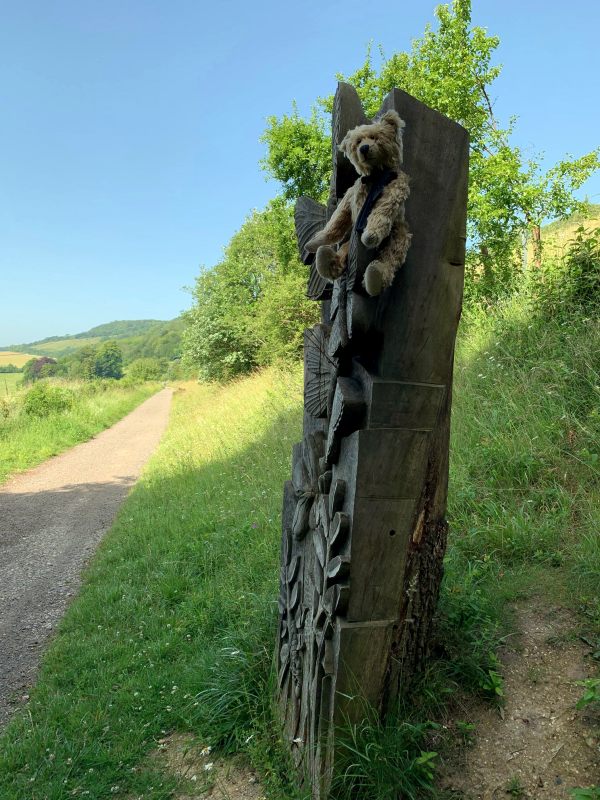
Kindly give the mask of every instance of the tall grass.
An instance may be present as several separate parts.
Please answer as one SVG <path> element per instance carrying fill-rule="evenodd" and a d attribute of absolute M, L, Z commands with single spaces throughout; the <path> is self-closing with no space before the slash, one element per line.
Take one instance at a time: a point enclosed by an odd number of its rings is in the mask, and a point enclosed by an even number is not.
<path fill-rule="evenodd" d="M 7 398 L 19 389 L 22 378 L 22 373 L 17 372 L 15 373 L 0 373 L 0 397 Z"/>
<path fill-rule="evenodd" d="M 52 380 L 49 384 L 49 392 L 62 393 L 65 401 L 54 409 L 47 409 L 49 413 L 38 413 L 28 400 L 45 382 L 37 384 L 35 389 L 22 389 L 8 397 L 0 397 L 0 484 L 10 475 L 33 466 L 77 443 L 84 441 L 113 424 L 156 391 L 159 385 L 150 383 L 131 384 L 108 381 L 85 382 Z"/>
<path fill-rule="evenodd" d="M 449 517 L 453 533 L 450 548 L 464 559 L 492 559 L 506 568 L 526 569 L 535 564 L 552 569 L 564 564 L 592 588 L 600 575 L 598 536 L 600 500 L 600 325 L 597 318 L 574 317 L 567 322 L 547 321 L 527 313 L 527 305 L 517 295 L 491 315 L 467 315 L 459 343 L 455 384 Z"/>
<path fill-rule="evenodd" d="M 225 386 L 187 384 L 176 394 L 168 432 L 86 573 L 83 590 L 69 610 L 44 661 L 27 713 L 16 718 L 0 741 L 0 796 L 5 800 L 56 800 L 67 797 L 142 797 L 147 800 L 170 797 L 178 779 L 160 772 L 149 754 L 168 731 L 192 731 L 204 743 L 247 753 L 261 768 L 269 797 L 280 800 L 299 797 L 279 746 L 272 707 L 272 653 L 275 628 L 282 482 L 289 476 L 291 447 L 301 436 L 301 370 L 284 373 L 272 369 Z M 449 515 L 451 535 L 439 614 L 436 652 L 408 707 L 400 707 L 391 725 L 370 720 L 346 733 L 337 792 L 354 800 L 388 800 L 401 785 L 410 800 L 433 795 L 435 751 L 443 745 L 441 733 L 430 721 L 443 714 L 454 690 L 474 691 L 500 703 L 502 690 L 495 650 L 505 630 L 510 600 L 535 591 L 583 606 L 599 632 L 598 445 L 600 438 L 597 361 L 600 327 L 597 321 L 578 317 L 568 325 L 538 320 L 517 297 L 489 314 L 466 314 L 460 335 L 455 382 Z"/>

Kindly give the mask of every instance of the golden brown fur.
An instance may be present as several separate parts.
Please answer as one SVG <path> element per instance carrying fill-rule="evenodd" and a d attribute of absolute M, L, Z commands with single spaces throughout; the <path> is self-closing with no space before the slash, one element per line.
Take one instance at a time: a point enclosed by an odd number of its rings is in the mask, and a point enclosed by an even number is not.
<path fill-rule="evenodd" d="M 369 216 L 361 241 L 367 248 L 376 249 L 386 240 L 375 259 L 368 265 L 364 278 L 364 287 L 370 295 L 377 295 L 391 284 L 396 271 L 404 262 L 411 238 L 404 216 L 404 204 L 409 194 L 409 180 L 407 175 L 400 170 L 402 159 L 402 132 L 405 124 L 395 111 L 387 111 L 378 122 L 356 127 L 348 133 L 340 145 L 340 150 L 348 157 L 360 176 L 369 176 L 374 169 L 386 168 L 397 172 L 398 176 L 386 185 Z M 345 271 L 348 248 L 347 243 L 337 250 L 332 246 L 344 240 L 350 232 L 367 197 L 368 188 L 359 177 L 343 197 L 325 228 L 308 242 L 307 247 L 311 252 L 316 252 L 316 266 L 320 274 L 328 280 L 335 280 Z"/>

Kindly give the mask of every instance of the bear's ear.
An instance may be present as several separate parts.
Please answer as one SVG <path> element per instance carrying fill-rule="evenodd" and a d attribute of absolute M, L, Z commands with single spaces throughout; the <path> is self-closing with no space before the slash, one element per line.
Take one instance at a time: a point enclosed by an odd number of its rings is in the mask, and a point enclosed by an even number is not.
<path fill-rule="evenodd" d="M 351 131 L 349 131 L 342 140 L 338 146 L 338 150 L 343 154 L 349 158 L 349 153 L 348 149 L 350 142 L 350 135 Z"/>
<path fill-rule="evenodd" d="M 403 121 L 395 110 L 389 110 L 383 114 L 379 121 L 381 123 L 389 127 L 393 130 L 394 135 L 399 152 L 399 158 L 401 164 L 403 160 L 403 131 L 405 127 L 405 122 Z"/>
<path fill-rule="evenodd" d="M 380 122 L 390 125 L 394 129 L 396 137 L 400 144 L 402 141 L 403 130 L 405 127 L 405 122 L 400 117 L 398 113 L 394 110 L 389 110 L 382 115 Z"/>

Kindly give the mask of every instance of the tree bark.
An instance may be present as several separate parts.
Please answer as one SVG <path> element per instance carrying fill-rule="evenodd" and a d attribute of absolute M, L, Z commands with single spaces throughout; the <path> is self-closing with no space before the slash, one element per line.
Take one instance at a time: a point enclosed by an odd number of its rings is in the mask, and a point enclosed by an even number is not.
<path fill-rule="evenodd" d="M 541 228 L 539 224 L 534 224 L 532 228 L 533 256 L 533 264 L 536 269 L 540 269 L 542 265 L 542 251 Z"/>

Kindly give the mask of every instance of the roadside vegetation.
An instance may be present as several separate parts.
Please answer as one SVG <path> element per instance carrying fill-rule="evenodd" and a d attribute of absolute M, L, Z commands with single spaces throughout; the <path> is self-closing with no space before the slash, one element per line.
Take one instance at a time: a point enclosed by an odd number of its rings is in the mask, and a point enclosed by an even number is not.
<path fill-rule="evenodd" d="M 190 797 L 212 777 L 205 773 L 193 781 L 162 773 L 152 754 L 171 732 L 194 734 L 201 746 L 243 755 L 258 767 L 270 799 L 299 798 L 275 734 L 272 673 L 278 572 L 282 483 L 288 478 L 291 446 L 301 434 L 301 369 L 270 369 L 226 385 L 185 383 L 175 395 L 170 427 L 140 482 L 134 488 L 86 575 L 82 592 L 70 608 L 47 655 L 26 712 L 16 717 L 0 741 L 0 793 L 6 800 L 89 796 L 167 798 L 176 785 Z M 452 698 L 465 691 L 502 704 L 502 676 L 495 650 L 510 627 L 513 600 L 541 595 L 581 611 L 581 636 L 600 644 L 600 545 L 597 538 L 600 483 L 598 479 L 600 326 L 596 315 L 560 302 L 566 280 L 563 275 L 552 314 L 527 285 L 491 310 L 466 310 L 460 333 L 456 367 L 449 516 L 451 531 L 434 654 L 423 680 L 412 690 L 411 703 L 382 728 L 374 720 L 347 732 L 347 761 L 337 788 L 340 798 L 389 798 L 401 775 L 406 798 L 435 797 L 435 767 L 450 739 L 469 740 L 469 723 L 452 721 Z"/>
<path fill-rule="evenodd" d="M 183 777 L 163 771 L 155 754 L 172 734 L 190 734 L 202 749 L 246 759 L 257 768 L 269 800 L 303 800 L 277 736 L 272 660 L 276 627 L 282 483 L 289 478 L 292 444 L 300 438 L 302 405 L 301 331 L 318 318 L 318 308 L 302 297 L 306 272 L 295 251 L 291 203 L 302 192 L 322 200 L 329 181 L 328 97 L 305 120 L 296 113 L 268 121 L 265 168 L 281 182 L 281 192 L 264 211 L 252 213 L 226 248 L 221 262 L 198 276 L 184 336 L 184 362 L 206 383 L 183 383 L 175 396 L 168 431 L 85 574 L 83 588 L 58 628 L 24 712 L 17 714 L 0 739 L 0 795 L 3 800 L 57 800 L 68 797 L 160 799 L 197 796 L 213 780 L 210 770 Z M 438 27 L 415 42 L 410 52 L 383 58 L 377 69 L 371 56 L 348 80 L 356 86 L 369 113 L 377 109 L 385 92 L 396 83 L 468 127 L 473 145 L 469 206 L 470 244 L 464 313 L 457 344 L 452 432 L 449 508 L 450 538 L 432 656 L 423 675 L 411 688 L 410 703 L 400 705 L 383 725 L 367 714 L 364 724 L 344 731 L 335 797 L 370 800 L 437 798 L 436 769 L 448 747 L 471 741 L 477 732 L 456 712 L 456 698 L 479 697 L 500 709 L 505 699 L 499 648 L 512 631 L 513 603 L 537 598 L 571 608 L 579 622 L 573 633 L 589 645 L 590 663 L 600 662 L 600 364 L 600 240 L 596 225 L 588 225 L 590 208 L 573 193 L 598 166 L 598 150 L 544 171 L 511 144 L 512 124 L 502 128 L 489 105 L 487 90 L 500 71 L 490 63 L 499 40 L 470 25 L 470 2 L 457 0 L 437 10 Z M 30 415 L 23 400 L 13 428 L 67 419 L 79 402 L 99 403 L 103 392 L 151 392 L 152 384 L 126 389 L 122 383 L 87 381 L 70 401 L 57 380 L 33 383 L 31 405 L 55 404 L 49 415 Z M 544 221 L 570 227 L 559 251 L 546 249 Z M 597 679 L 581 684 L 581 708 L 598 707 Z M 152 378 L 155 366 L 144 353 L 130 373 Z M 579 790 L 577 797 L 598 797 L 598 787 Z M 515 778 L 506 793 L 518 797 L 522 788 Z M 570 213 L 585 213 L 571 225 Z"/>
<path fill-rule="evenodd" d="M 84 441 L 113 424 L 160 388 L 158 383 L 139 383 L 113 380 L 73 381 L 54 379 L 40 379 L 28 388 L 20 388 L 7 395 L 0 393 L 0 483 L 13 473 L 29 468 L 77 443 Z M 13 378 L 14 374 L 2 374 L 0 378 L 0 388 L 5 379 Z"/>
<path fill-rule="evenodd" d="M 20 386 L 22 382 L 22 375 L 20 370 L 16 370 L 13 372 L 0 372 L 0 396 L 6 398 L 17 390 Z"/>

